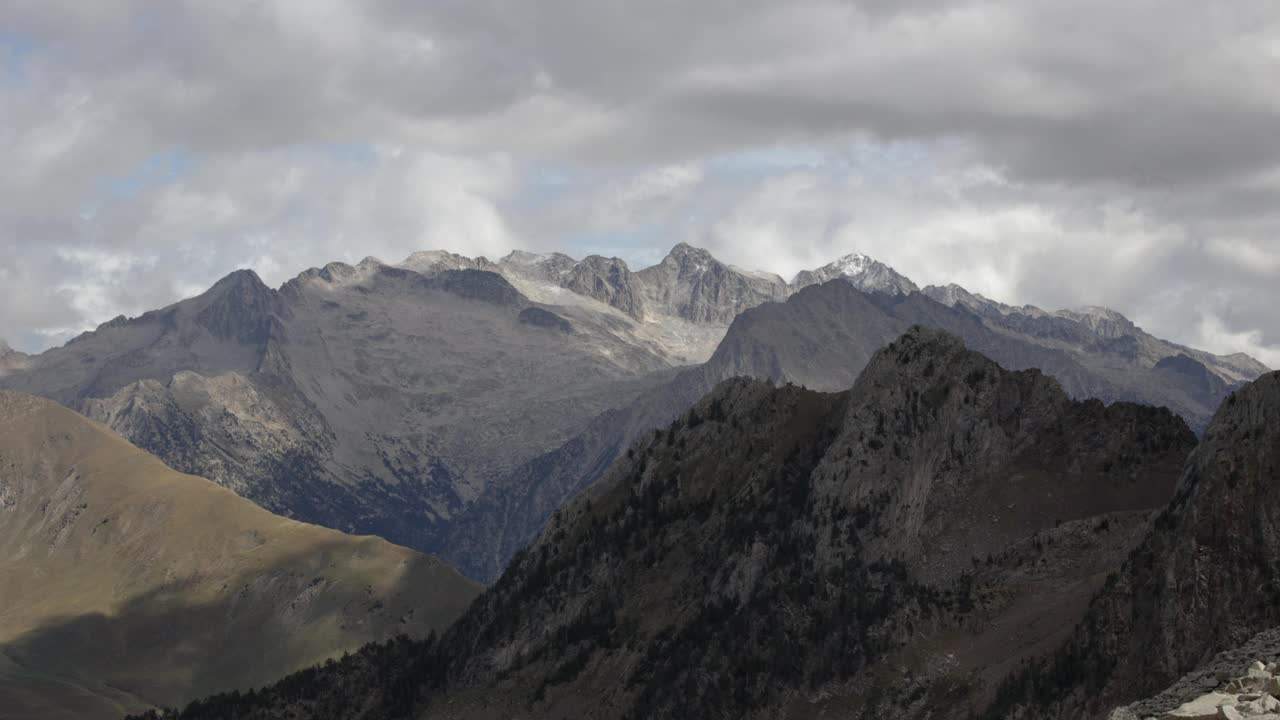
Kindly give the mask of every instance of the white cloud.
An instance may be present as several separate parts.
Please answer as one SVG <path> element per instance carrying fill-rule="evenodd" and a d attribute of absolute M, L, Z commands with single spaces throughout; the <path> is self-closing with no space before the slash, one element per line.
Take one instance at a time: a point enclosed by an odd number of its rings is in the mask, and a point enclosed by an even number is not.
<path fill-rule="evenodd" d="M 1273 344 L 1265 344 L 1260 330 L 1231 331 L 1217 316 L 1207 312 L 1201 312 L 1196 327 L 1195 345 L 1202 347 L 1213 347 L 1224 353 L 1244 352 L 1272 368 L 1280 368 L 1280 349 Z"/>
<path fill-rule="evenodd" d="M 24 344 L 60 341 L 118 314 L 135 315 L 205 289 L 230 270 L 251 266 L 270 284 L 280 284 L 302 270 L 337 260 L 353 263 L 372 255 L 393 263 L 423 247 L 440 247 L 468 253 L 504 254 L 520 242 L 496 207 L 511 186 L 510 161 L 500 156 L 478 159 L 406 150 L 363 153 L 355 160 L 342 159 L 326 149 L 296 149 L 204 162 L 188 174 L 131 197 L 107 203 L 90 217 L 60 228 L 58 244 L 20 243 L 21 263 L 32 275 L 56 278 L 52 297 L 49 290 L 16 292 L 22 284 L 6 283 L 14 298 L 0 314 L 0 327 Z M 48 313 L 47 305 L 62 305 L 63 312 Z"/>
<path fill-rule="evenodd" d="M 1280 97 L 1272 89 L 1280 68 L 1280 12 L 1272 0 L 1241 0 L 1224 9 L 1191 0 L 982 2 L 967 0 L 629 3 L 622 0 L 459 3 L 320 0 L 197 2 L 10 0 L 0 12 L 0 143 L 11 149 L 0 177 L 0 247 L 8 262 L 0 303 L 0 334 L 29 349 L 114 315 L 163 305 L 247 264 L 275 283 L 310 265 L 374 255 L 390 261 L 427 246 L 495 256 L 515 246 L 617 253 L 649 261 L 676 241 L 702 242 L 734 264 L 791 273 L 855 249 L 880 257 L 922 282 L 959 282 L 1006 300 L 1050 305 L 1111 304 L 1176 340 L 1280 348 L 1280 320 L 1272 310 L 1280 277 Z M 57 286 L 85 289 L 72 297 L 47 292 Z"/>

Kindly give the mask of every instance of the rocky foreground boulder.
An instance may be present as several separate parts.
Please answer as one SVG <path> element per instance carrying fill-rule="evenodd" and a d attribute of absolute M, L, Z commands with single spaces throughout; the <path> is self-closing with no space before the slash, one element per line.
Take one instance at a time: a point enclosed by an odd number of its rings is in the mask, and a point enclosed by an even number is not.
<path fill-rule="evenodd" d="M 1158 696 L 1114 710 L 1107 720 L 1242 720 L 1246 718 L 1261 720 L 1275 720 L 1280 717 L 1280 668 L 1280 633 L 1272 631 L 1258 635 L 1243 647 L 1222 653 L 1196 671 L 1190 673 Z M 1249 656 L 1257 659 L 1246 661 Z"/>

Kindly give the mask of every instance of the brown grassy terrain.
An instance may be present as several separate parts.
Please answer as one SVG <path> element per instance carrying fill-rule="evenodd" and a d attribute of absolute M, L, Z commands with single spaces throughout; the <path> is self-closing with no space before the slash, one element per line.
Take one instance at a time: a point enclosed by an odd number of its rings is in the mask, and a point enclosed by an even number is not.
<path fill-rule="evenodd" d="M 462 612 L 480 588 L 440 561 L 375 538 L 351 536 L 279 517 L 204 479 L 177 473 L 104 427 L 52 402 L 14 393 L 0 393 L 0 696 L 5 697 L 4 717 L 114 717 L 155 704 L 173 705 L 220 690 L 256 686 L 372 641 L 403 633 L 420 636 L 445 627 Z"/>

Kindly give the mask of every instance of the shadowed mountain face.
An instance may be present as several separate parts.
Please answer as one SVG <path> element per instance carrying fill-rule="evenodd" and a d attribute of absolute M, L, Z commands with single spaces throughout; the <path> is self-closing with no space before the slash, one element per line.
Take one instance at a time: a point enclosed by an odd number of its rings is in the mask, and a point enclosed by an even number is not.
<path fill-rule="evenodd" d="M 1152 511 L 1169 500 L 1180 465 L 1196 440 L 1182 421 L 1164 409 L 1072 401 L 1055 382 L 1037 371 L 1009 372 L 941 332 L 917 328 L 875 355 L 853 389 L 835 395 L 741 379 L 725 381 L 671 427 L 644 435 L 593 488 L 569 505 L 438 643 L 371 648 L 344 663 L 297 677 L 251 699 L 224 698 L 192 710 L 187 717 L 350 717 L 886 717 L 901 713 L 960 718 L 985 706 L 995 686 L 1024 660 L 1052 651 L 1087 610 L 1087 602 L 1140 536 Z M 422 689 L 406 701 L 400 678 Z"/>
<path fill-rule="evenodd" d="M 174 705 L 211 692 L 261 684 L 361 645 L 405 632 L 418 637 L 446 628 L 478 592 L 480 587 L 437 560 L 373 537 L 354 537 L 277 517 L 205 479 L 179 474 L 101 425 L 50 401 L 16 393 L 0 392 L 0 694 L 5 718 L 107 718 L 159 704 Z"/>
<path fill-rule="evenodd" d="M 919 292 L 906 295 L 865 294 L 844 281 L 805 288 L 782 303 L 769 303 L 739 314 L 708 363 L 685 371 L 665 385 L 641 394 L 630 406 L 601 415 L 569 443 L 522 466 L 515 473 L 494 483 L 454 524 L 439 553 L 475 578 L 495 579 L 511 556 L 538 534 L 551 514 L 576 494 L 598 479 L 621 452 L 645 433 L 670 422 L 720 382 L 731 377 L 744 376 L 780 383 L 790 382 L 820 391 L 836 391 L 853 385 L 874 353 L 915 324 L 940 329 L 963 339 L 967 346 L 1011 369 L 1037 368 L 1055 379 L 1074 399 L 1100 398 L 1106 401 L 1150 401 L 1153 387 L 1171 398 L 1184 396 L 1184 387 L 1203 387 L 1204 373 L 1188 372 L 1184 361 L 1146 369 L 1102 369 L 1065 348 L 1046 346 L 1035 339 L 997 329 L 963 304 L 944 305 Z M 1219 380 L 1212 390 L 1225 395 L 1227 385 Z"/>
<path fill-rule="evenodd" d="M 1059 380 L 1071 395 L 1169 406 L 1200 430 L 1219 399 L 1261 370 L 1246 358 L 1220 358 L 1153 339 L 1120 315 L 1099 309 L 1055 313 L 1003 306 L 955 287 L 923 289 L 877 261 L 854 254 L 792 280 L 737 269 L 682 243 L 655 267 L 633 272 L 620 259 L 515 252 L 495 262 L 439 252 L 416 253 L 395 268 L 371 259 L 310 270 L 273 291 L 249 271 L 238 271 L 200 296 L 133 319 L 118 318 L 58 349 L 34 356 L 0 352 L 0 386 L 53 398 L 106 424 L 177 469 L 211 479 L 277 513 L 350 532 L 369 533 L 442 556 L 474 577 L 491 581 L 564 502 L 594 481 L 639 435 L 669 422 L 722 380 L 739 375 L 833 391 L 849 387 L 875 351 L 916 323 L 947 330 L 1011 369 L 1038 367 Z"/>
<path fill-rule="evenodd" d="M 1175 500 L 1157 519 L 1151 531 L 1118 574 L 1107 585 L 1062 652 L 1011 683 L 998 710 L 1012 717 L 1104 717 L 1112 707 L 1157 693 L 1216 653 L 1242 645 L 1260 631 L 1280 624 L 1280 496 L 1280 373 L 1271 373 L 1229 396 L 1218 412 L 1180 479 Z"/>

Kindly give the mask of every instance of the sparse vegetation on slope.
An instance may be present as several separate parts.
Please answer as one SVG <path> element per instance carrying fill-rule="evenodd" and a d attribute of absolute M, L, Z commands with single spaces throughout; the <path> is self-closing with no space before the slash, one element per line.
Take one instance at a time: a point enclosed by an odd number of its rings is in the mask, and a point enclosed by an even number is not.
<path fill-rule="evenodd" d="M 481 589 L 439 561 L 371 537 L 354 537 L 278 517 L 204 479 L 178 474 L 102 426 L 52 402 L 14 393 L 0 393 L 0 680 L 6 717 L 71 718 L 114 717 L 155 704 L 176 705 L 211 692 L 263 684 L 348 650 L 401 633 L 421 636 L 446 627 Z"/>
<path fill-rule="evenodd" d="M 1280 625 L 1280 541 L 1275 531 L 1280 525 L 1280 484 L 1280 373 L 1268 374 L 1226 399 L 1188 464 L 1173 502 L 1155 521 L 1153 529 L 1093 603 L 1089 613 L 1063 649 L 1007 683 L 991 716 L 1020 718 L 1104 716 L 1114 706 L 1157 693 L 1216 652 L 1242 644 L 1259 630 Z"/>
<path fill-rule="evenodd" d="M 1072 402 L 1054 382 L 1035 371 L 1009 373 L 944 334 L 917 328 L 877 355 L 852 391 L 829 394 L 741 379 L 725 382 L 674 424 L 631 447 L 603 480 L 556 516 L 533 546 L 519 554 L 509 569 L 438 642 L 378 648 L 244 699 L 223 697 L 179 715 L 184 718 L 364 717 L 727 718 L 819 715 L 854 717 L 933 708 L 934 716 L 961 718 L 983 708 L 996 684 L 1022 661 L 1056 648 L 1106 574 L 1136 541 L 1151 510 L 1167 502 L 1178 467 L 1195 440 L 1183 422 L 1164 409 Z M 363 678 L 380 678 L 356 708 L 345 693 Z M 412 712 L 405 714 L 400 689 L 417 688 Z"/>

